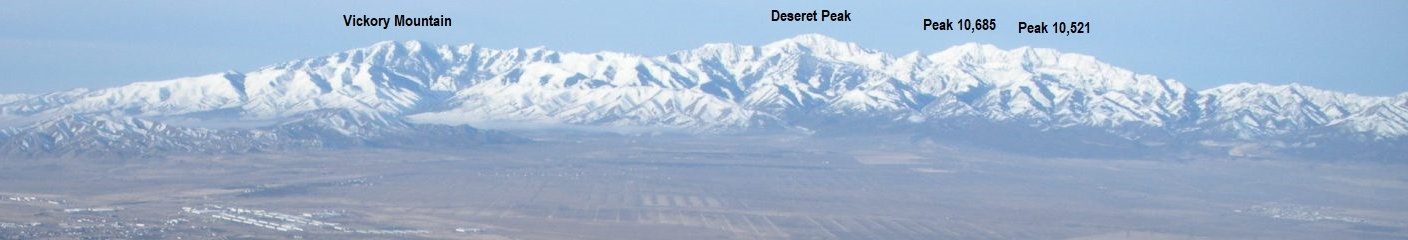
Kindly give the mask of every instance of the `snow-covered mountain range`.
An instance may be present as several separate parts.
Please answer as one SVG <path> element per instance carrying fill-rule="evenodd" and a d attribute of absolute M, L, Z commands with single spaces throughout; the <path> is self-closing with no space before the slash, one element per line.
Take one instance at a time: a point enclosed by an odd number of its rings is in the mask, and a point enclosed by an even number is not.
<path fill-rule="evenodd" d="M 473 45 L 434 45 L 416 41 L 383 42 L 330 55 L 277 64 L 247 72 L 230 72 L 93 90 L 81 89 L 37 95 L 0 95 L 0 118 L 13 127 L 1 134 L 11 146 L 17 137 L 60 122 L 87 121 L 90 115 L 117 117 L 107 123 L 156 126 L 138 119 L 181 119 L 185 121 L 278 121 L 336 109 L 340 113 L 411 122 L 503 128 L 578 127 L 627 131 L 675 131 L 704 134 L 778 130 L 809 132 L 843 129 L 856 122 L 916 129 L 974 121 L 1006 126 L 1022 126 L 1038 132 L 1091 129 L 1134 142 L 1152 138 L 1188 141 L 1307 141 L 1314 138 L 1356 139 L 1360 141 L 1401 141 L 1408 133 L 1408 94 L 1388 97 L 1363 96 L 1294 85 L 1234 84 L 1198 91 L 1171 79 L 1136 73 L 1098 61 L 1090 56 L 1029 47 L 1003 50 L 991 45 L 966 44 L 929 54 L 892 55 L 812 33 L 761 45 L 711 44 L 658 57 L 611 52 L 587 53 L 559 52 L 541 48 L 490 49 Z M 195 128 L 177 130 L 182 135 L 215 134 L 225 130 Z M 369 129 L 346 125 L 332 132 L 357 132 Z"/>

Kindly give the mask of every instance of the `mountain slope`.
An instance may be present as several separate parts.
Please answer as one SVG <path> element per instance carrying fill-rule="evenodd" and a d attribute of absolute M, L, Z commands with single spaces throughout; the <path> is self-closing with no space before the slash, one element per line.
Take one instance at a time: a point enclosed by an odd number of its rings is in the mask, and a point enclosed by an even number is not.
<path fill-rule="evenodd" d="M 1207 130 L 1236 133 L 1245 137 L 1286 134 L 1306 131 L 1319 128 L 1342 126 L 1354 127 L 1360 125 L 1347 122 L 1353 115 L 1371 114 L 1366 112 L 1370 107 L 1378 107 L 1392 116 L 1394 109 L 1382 109 L 1389 100 L 1385 98 L 1366 97 L 1350 94 L 1322 90 L 1296 84 L 1277 86 L 1261 84 L 1230 84 L 1203 91 L 1201 101 L 1211 110 L 1202 120 L 1203 125 L 1211 127 Z M 1390 128 L 1371 132 L 1390 136 L 1403 135 L 1403 132 Z M 1393 124 L 1392 120 L 1383 123 Z"/>
<path fill-rule="evenodd" d="M 395 117 L 376 113 L 367 113 L 344 110 L 322 110 L 301 114 L 291 120 L 257 130 L 283 138 L 315 146 L 336 148 L 366 146 L 375 147 L 427 148 L 444 147 L 466 147 L 492 143 L 508 143 L 523 142 L 527 140 L 498 131 L 482 130 L 462 125 L 451 126 L 447 125 L 423 124 L 410 123 Z"/>
<path fill-rule="evenodd" d="M 356 147 L 437 148 L 461 148 L 486 144 L 522 142 L 526 140 L 498 131 L 482 130 L 466 126 L 455 126 L 416 124 L 380 115 L 342 110 L 323 110 L 296 115 L 286 122 L 266 127 L 250 129 L 217 129 L 174 126 L 133 117 L 101 115 L 71 115 L 37 123 L 31 126 L 0 131 L 0 155 L 15 156 L 83 156 L 92 155 L 126 157 L 144 157 L 170 153 L 235 153 L 311 149 L 332 149 Z"/>
<path fill-rule="evenodd" d="M 68 156 L 91 153 L 121 156 L 138 156 L 169 152 L 192 152 L 215 153 L 243 152 L 277 143 L 267 136 L 245 132 L 178 127 L 130 117 L 120 117 L 96 115 L 85 116 L 76 115 L 62 117 L 38 123 L 31 126 L 12 130 L 8 137 L 0 139 L 0 153 L 12 156 Z"/>

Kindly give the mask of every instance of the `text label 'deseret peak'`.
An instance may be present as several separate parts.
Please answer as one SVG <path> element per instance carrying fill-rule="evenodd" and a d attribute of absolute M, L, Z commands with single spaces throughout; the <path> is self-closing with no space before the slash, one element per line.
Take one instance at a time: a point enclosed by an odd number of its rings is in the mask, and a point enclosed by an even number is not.
<path fill-rule="evenodd" d="M 801 22 L 803 21 L 814 22 L 818 21 L 823 22 L 847 22 L 852 21 L 851 14 L 848 10 L 835 11 L 829 10 L 815 10 L 808 12 L 798 12 L 782 11 L 773 9 L 771 13 L 770 21 L 777 22 Z"/>

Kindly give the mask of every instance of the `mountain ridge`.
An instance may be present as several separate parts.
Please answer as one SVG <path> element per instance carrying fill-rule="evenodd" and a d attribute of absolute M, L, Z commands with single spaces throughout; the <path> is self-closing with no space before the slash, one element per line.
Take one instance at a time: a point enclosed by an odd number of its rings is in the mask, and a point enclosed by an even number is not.
<path fill-rule="evenodd" d="M 71 115 L 42 121 L 26 127 L 0 130 L 0 155 L 35 157 L 76 156 L 152 157 L 172 153 L 232 154 L 315 149 L 340 149 L 358 147 L 432 148 L 443 147 L 465 148 L 486 144 L 521 143 L 527 140 L 499 131 L 483 130 L 461 125 L 457 126 L 417 124 L 378 114 L 336 110 L 321 110 L 303 113 L 272 125 L 253 128 L 219 129 L 177 126 L 135 117 L 104 114 Z"/>

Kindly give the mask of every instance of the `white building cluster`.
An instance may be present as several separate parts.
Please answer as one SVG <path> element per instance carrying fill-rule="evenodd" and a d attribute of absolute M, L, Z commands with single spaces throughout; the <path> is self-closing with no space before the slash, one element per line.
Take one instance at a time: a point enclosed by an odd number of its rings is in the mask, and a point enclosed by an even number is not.
<path fill-rule="evenodd" d="M 204 208 L 183 207 L 183 211 L 199 215 L 204 215 L 208 214 L 213 218 L 241 223 L 279 231 L 305 231 L 305 227 L 336 227 L 336 223 L 325 222 L 294 215 L 256 209 L 251 209 L 231 207 L 225 207 L 218 205 L 209 205 Z"/>
<path fill-rule="evenodd" d="M 318 216 L 335 216 L 341 214 L 332 212 L 312 213 L 307 213 L 296 215 L 264 210 L 233 207 L 227 207 L 219 205 L 208 205 L 202 208 L 186 207 L 181 208 L 185 212 L 198 215 L 207 215 L 213 218 L 228 221 L 255 226 L 268 229 L 287 232 L 292 231 L 309 231 L 321 228 L 337 232 L 349 233 L 389 235 L 394 234 L 422 234 L 430 232 L 423 230 L 358 230 L 344 227 L 337 223 L 320 221 L 312 218 Z"/>
<path fill-rule="evenodd" d="M 1317 207 L 1285 203 L 1272 202 L 1268 203 L 1254 205 L 1247 209 L 1243 210 L 1236 210 L 1234 212 L 1255 214 L 1273 218 L 1301 221 L 1336 221 L 1350 223 L 1364 223 L 1369 220 L 1360 217 L 1348 216 L 1337 214 L 1338 210 L 1325 207 Z"/>

